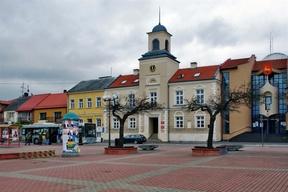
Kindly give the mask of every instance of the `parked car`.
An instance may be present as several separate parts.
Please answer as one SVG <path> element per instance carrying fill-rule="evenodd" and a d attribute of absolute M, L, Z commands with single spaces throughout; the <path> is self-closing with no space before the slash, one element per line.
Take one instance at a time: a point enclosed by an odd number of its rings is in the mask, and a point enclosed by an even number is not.
<path fill-rule="evenodd" d="M 132 134 L 124 136 L 124 143 L 134 143 L 141 144 L 147 141 L 146 137 L 144 135 L 140 134 Z"/>

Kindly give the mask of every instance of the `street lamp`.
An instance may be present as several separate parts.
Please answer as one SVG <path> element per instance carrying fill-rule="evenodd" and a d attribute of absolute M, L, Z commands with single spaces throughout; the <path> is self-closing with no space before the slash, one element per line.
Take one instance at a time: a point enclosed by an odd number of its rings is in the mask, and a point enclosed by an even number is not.
<path fill-rule="evenodd" d="M 112 98 L 109 96 L 104 96 L 103 99 L 105 102 L 108 102 L 108 147 L 112 146 L 111 145 L 111 122 L 110 117 L 111 117 L 110 113 L 111 103 Z"/>
<path fill-rule="evenodd" d="M 109 120 L 108 125 L 108 147 L 112 146 L 111 145 L 111 111 L 110 113 L 111 105 L 111 100 L 112 102 L 112 106 L 115 106 L 116 104 L 117 101 L 118 103 L 118 96 L 115 94 L 114 93 L 112 97 L 109 95 L 103 96 L 103 100 L 106 102 L 108 102 L 108 122 Z"/>

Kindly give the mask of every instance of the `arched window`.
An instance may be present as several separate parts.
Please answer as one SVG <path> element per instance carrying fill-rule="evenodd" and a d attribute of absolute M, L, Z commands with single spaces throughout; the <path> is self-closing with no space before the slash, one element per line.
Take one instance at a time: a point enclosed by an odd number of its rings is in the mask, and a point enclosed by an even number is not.
<path fill-rule="evenodd" d="M 152 42 L 153 46 L 152 50 L 159 50 L 160 48 L 159 44 L 160 44 L 158 39 L 154 39 Z"/>
<path fill-rule="evenodd" d="M 165 42 L 165 50 L 169 51 L 169 41 L 167 39 Z"/>

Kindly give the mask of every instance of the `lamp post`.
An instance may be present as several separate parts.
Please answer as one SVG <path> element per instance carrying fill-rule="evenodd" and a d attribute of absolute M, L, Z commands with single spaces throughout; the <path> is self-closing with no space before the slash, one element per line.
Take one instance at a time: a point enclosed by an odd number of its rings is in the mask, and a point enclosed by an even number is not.
<path fill-rule="evenodd" d="M 103 97 L 103 100 L 106 102 L 108 102 L 108 147 L 112 146 L 111 145 L 111 122 L 110 118 L 111 118 L 110 112 L 111 104 L 111 100 L 112 100 L 110 96 L 107 96 Z"/>
<path fill-rule="evenodd" d="M 262 148 L 264 145 L 264 140 L 263 129 L 264 125 L 263 122 L 263 118 L 261 114 L 260 118 L 260 122 L 261 132 L 261 142 Z"/>

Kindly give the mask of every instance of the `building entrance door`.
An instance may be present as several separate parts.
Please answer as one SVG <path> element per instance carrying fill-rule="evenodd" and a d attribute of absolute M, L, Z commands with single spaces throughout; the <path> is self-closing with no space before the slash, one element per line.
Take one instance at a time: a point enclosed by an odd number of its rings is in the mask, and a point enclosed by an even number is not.
<path fill-rule="evenodd" d="M 154 118 L 150 118 L 150 122 L 149 125 L 150 123 L 150 128 L 152 132 L 152 134 L 158 134 L 158 117 L 152 117 Z"/>
<path fill-rule="evenodd" d="M 279 132 L 277 121 L 276 119 L 271 119 L 267 118 L 269 119 L 264 119 L 263 124 L 263 128 L 264 134 L 268 135 L 271 134 L 278 134 Z"/>

